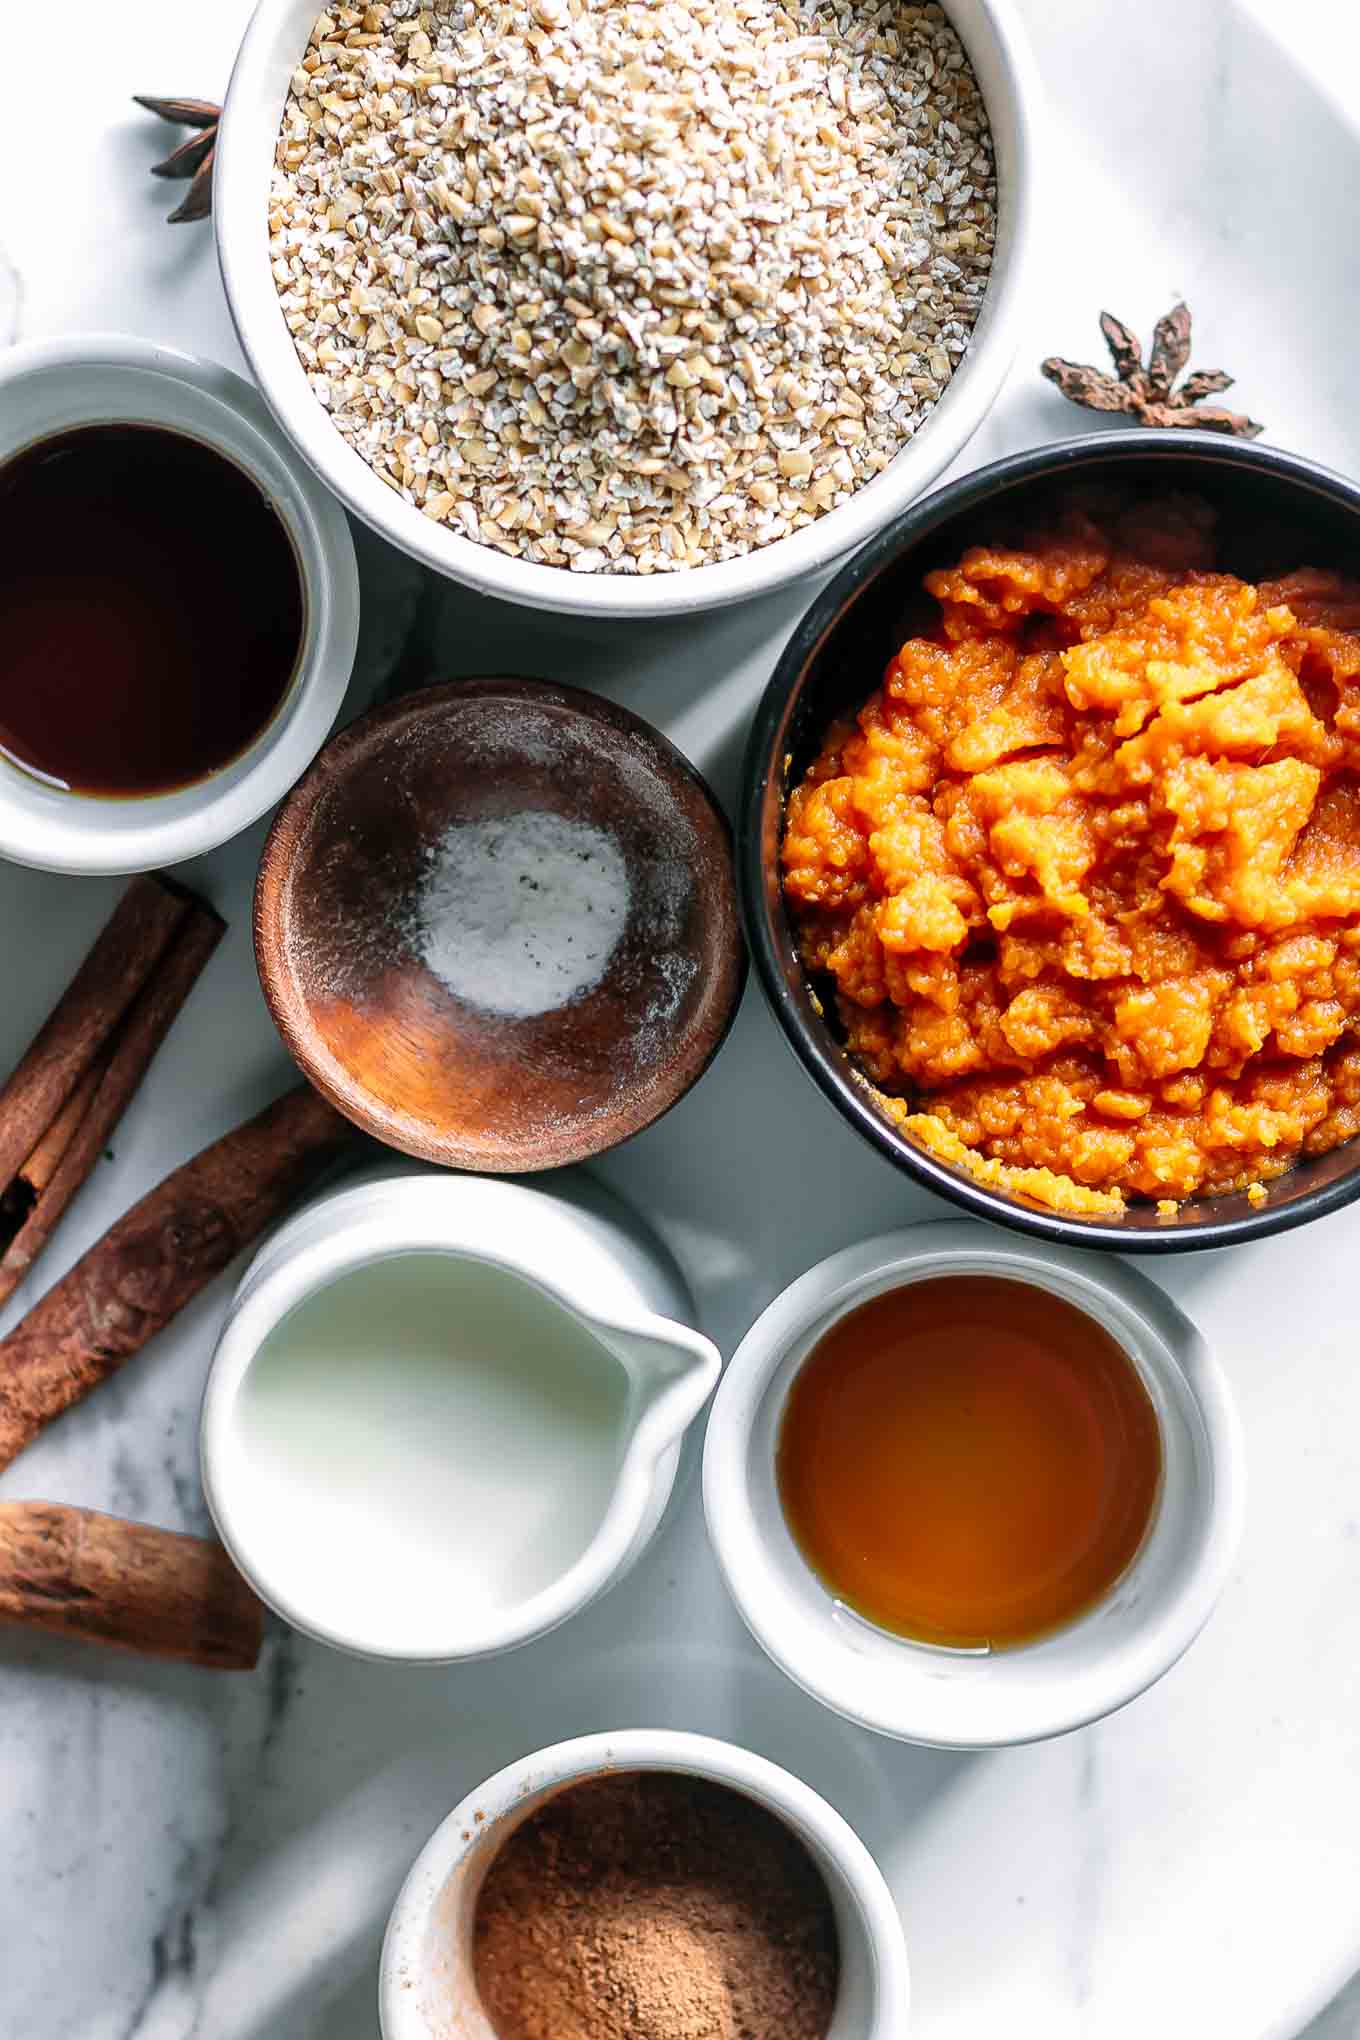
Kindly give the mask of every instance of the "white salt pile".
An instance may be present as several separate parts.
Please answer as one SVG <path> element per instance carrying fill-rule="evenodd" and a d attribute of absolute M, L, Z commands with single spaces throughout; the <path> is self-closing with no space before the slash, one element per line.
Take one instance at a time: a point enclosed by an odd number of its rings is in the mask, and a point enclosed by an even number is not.
<path fill-rule="evenodd" d="M 530 810 L 495 819 L 453 824 L 431 853 L 416 904 L 417 945 L 425 966 L 459 999 L 508 1018 L 526 1018 L 554 1011 L 595 987 L 603 977 L 627 922 L 631 891 L 627 865 L 616 839 L 599 827 L 549 812 Z"/>

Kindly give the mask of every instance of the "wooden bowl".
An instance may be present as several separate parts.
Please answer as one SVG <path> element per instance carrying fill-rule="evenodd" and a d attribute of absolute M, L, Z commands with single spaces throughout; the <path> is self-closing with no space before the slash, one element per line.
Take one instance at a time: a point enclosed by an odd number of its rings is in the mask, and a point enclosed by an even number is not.
<path fill-rule="evenodd" d="M 279 813 L 265 846 L 255 898 L 255 947 L 262 988 L 285 1044 L 312 1083 L 344 1114 L 383 1143 L 423 1159 L 468 1170 L 519 1172 L 564 1165 L 603 1152 L 654 1122 L 695 1083 L 724 1041 L 746 973 L 727 824 L 702 778 L 661 734 L 630 712 L 583 691 L 523 678 L 475 678 L 429 688 L 359 719 L 326 746 Z M 523 877 L 526 815 L 560 816 L 579 842 L 605 844 L 613 927 L 574 994 L 563 945 L 578 921 L 551 922 L 553 895 L 564 913 L 560 865 Z M 543 926 L 527 923 L 532 956 L 485 894 L 487 842 L 545 899 Z M 437 864 L 459 882 L 440 894 L 440 946 L 430 950 L 430 873 Z M 548 964 L 542 1001 L 547 1010 L 526 1010 L 525 974 L 535 958 Z M 480 928 L 456 917 L 476 912 L 480 879 Z"/>

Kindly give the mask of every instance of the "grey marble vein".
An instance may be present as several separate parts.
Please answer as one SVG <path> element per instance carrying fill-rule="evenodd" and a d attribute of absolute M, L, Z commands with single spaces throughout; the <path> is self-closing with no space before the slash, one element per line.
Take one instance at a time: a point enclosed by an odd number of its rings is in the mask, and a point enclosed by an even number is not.
<path fill-rule="evenodd" d="M 185 1908 L 154 1935 L 151 1945 L 150 1976 L 145 1994 L 133 2008 L 121 2040 L 151 2040 L 153 2030 L 163 2032 L 166 2026 L 166 2013 L 171 2011 L 177 2029 L 176 2038 L 191 2031 L 197 1993 L 195 1985 L 198 1955 L 194 1910 Z"/>

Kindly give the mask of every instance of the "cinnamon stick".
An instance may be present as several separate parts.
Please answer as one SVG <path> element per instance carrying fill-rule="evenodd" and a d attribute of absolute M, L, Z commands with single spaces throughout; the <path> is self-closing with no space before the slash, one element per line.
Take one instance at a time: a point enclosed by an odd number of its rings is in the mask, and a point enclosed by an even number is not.
<path fill-rule="evenodd" d="M 26 1224 L 40 1196 L 47 1187 L 92 1102 L 107 1067 L 110 1052 L 107 1046 L 83 1077 L 14 1180 L 0 1194 L 0 1241 L 7 1245 Z"/>
<path fill-rule="evenodd" d="M 224 932 L 224 924 L 210 908 L 194 899 L 161 962 L 132 1005 L 114 1038 L 106 1063 L 89 1071 L 20 1173 L 36 1194 L 34 1205 L 0 1259 L 0 1304 L 6 1301 L 26 1275 L 69 1204 L 88 1177 L 156 1053 Z M 78 1112 L 75 1124 L 68 1129 L 66 1122 Z"/>
<path fill-rule="evenodd" d="M 263 1620 L 261 1605 L 217 1543 L 82 1509 L 41 1502 L 0 1502 L 0 1619 L 135 1652 L 216 1669 L 251 1669 L 260 1655 Z"/>
<path fill-rule="evenodd" d="M 29 1208 L 49 1186 L 61 1161 L 91 1105 L 108 1066 L 109 1054 L 107 1049 L 90 1068 L 72 1092 L 65 1105 L 25 1162 L 15 1180 L 15 1187 L 26 1193 Z"/>
<path fill-rule="evenodd" d="M 61 999 L 0 1092 L 0 1188 L 9 1186 L 86 1075 L 160 959 L 190 909 L 189 897 L 152 876 L 134 878 Z"/>
<path fill-rule="evenodd" d="M 120 1368 L 275 1219 L 299 1191 L 328 1165 L 356 1133 L 352 1125 L 304 1084 L 195 1156 L 152 1190 L 103 1236 L 0 1343 L 0 1469 L 7 1465 L 50 1422 Z"/>

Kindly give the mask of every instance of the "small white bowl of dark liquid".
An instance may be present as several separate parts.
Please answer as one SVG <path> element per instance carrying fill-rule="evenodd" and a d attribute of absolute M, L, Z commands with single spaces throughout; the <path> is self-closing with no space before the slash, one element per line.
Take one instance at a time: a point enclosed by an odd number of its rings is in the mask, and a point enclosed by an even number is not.
<path fill-rule="evenodd" d="M 336 1647 L 365 1656 L 419 1662 L 455 1661 L 511 1648 L 544 1634 L 601 1594 L 636 1560 L 658 1526 L 674 1481 L 682 1436 L 711 1393 L 721 1365 L 717 1349 L 688 1323 L 693 1307 L 670 1257 L 625 1209 L 588 1182 L 556 1178 L 552 1189 L 400 1168 L 323 1197 L 278 1232 L 248 1272 L 229 1311 L 207 1385 L 200 1438 L 205 1494 L 227 1549 L 265 1601 L 294 1626 Z"/>
<path fill-rule="evenodd" d="M 0 855 L 41 868 L 77 873 L 128 873 L 164 866 L 207 851 L 240 832 L 283 795 L 319 749 L 342 703 L 358 638 L 359 588 L 353 547 L 342 509 L 290 454 L 256 392 L 223 367 L 125 336 L 90 335 L 17 347 L 0 356 L 0 827 Z"/>

